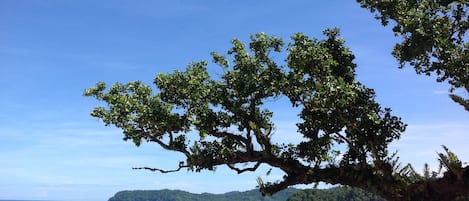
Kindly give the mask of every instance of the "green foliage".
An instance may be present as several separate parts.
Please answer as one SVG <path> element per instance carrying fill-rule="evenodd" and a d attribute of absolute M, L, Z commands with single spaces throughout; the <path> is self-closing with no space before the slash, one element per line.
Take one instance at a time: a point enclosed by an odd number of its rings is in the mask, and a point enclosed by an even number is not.
<path fill-rule="evenodd" d="M 460 96 L 453 94 L 451 94 L 449 95 L 452 100 L 457 103 L 464 107 L 465 110 L 468 111 L 469 111 L 469 99 L 465 99 Z"/>
<path fill-rule="evenodd" d="M 354 55 L 344 45 L 344 40 L 340 38 L 338 29 L 324 31 L 326 40 L 311 39 L 302 33 L 294 34 L 287 50 L 286 66 L 282 66 L 273 61 L 268 54 L 272 51 L 279 52 L 283 50 L 283 40 L 263 34 L 252 35 L 248 51 L 242 42 L 236 39 L 232 41 L 234 47 L 227 53 L 234 58 L 233 66 L 229 66 L 226 58 L 217 53 L 212 53 L 214 62 L 222 67 L 225 73 L 218 78 L 211 78 L 207 70 L 207 62 L 203 61 L 189 64 L 185 72 L 176 71 L 170 74 L 158 74 L 154 82 L 160 91 L 153 96 L 151 87 L 143 84 L 139 81 L 126 84 L 116 84 L 106 91 L 106 86 L 103 82 L 85 91 L 85 96 L 92 96 L 107 103 L 108 107 L 96 107 L 91 115 L 102 119 L 107 125 L 112 124 L 124 130 L 125 139 L 132 139 L 137 146 L 144 140 L 156 142 L 166 149 L 181 152 L 187 156 L 189 169 L 199 171 L 203 169 L 213 170 L 216 165 L 252 162 L 265 163 L 281 168 L 288 173 L 290 168 L 276 163 L 286 160 L 293 161 L 301 167 L 306 167 L 303 162 L 311 164 L 317 168 L 327 165 L 338 165 L 330 162 L 339 155 L 337 151 L 331 148 L 335 145 L 345 143 L 348 147 L 340 162 L 344 165 L 360 164 L 364 166 L 371 161 L 382 161 L 387 154 L 387 145 L 399 137 L 405 126 L 398 117 L 392 116 L 389 108 L 383 109 L 374 101 L 375 93 L 355 80 L 355 72 Z M 307 139 L 297 145 L 272 144 L 270 140 L 274 124 L 271 120 L 273 113 L 262 106 L 265 101 L 274 101 L 281 96 L 288 98 L 293 107 L 299 107 L 302 111 L 297 115 L 303 120 L 297 123 L 298 131 Z M 199 133 L 199 139 L 190 144 L 188 135 L 193 131 Z M 231 132 L 231 128 L 237 128 L 237 132 Z M 235 170 L 242 171 L 231 166 Z"/>
<path fill-rule="evenodd" d="M 394 34 L 403 40 L 396 44 L 392 53 L 398 60 L 401 68 L 408 64 L 413 67 L 418 74 L 436 75 L 438 82 L 447 81 L 451 86 L 449 90 L 452 94 L 448 95 L 452 100 L 462 106 L 469 112 L 469 66 L 469 45 L 467 31 L 469 27 L 469 1 L 464 0 L 357 0 L 363 8 L 369 9 L 372 13 L 376 13 L 376 18 L 380 20 L 384 26 L 392 24 Z M 437 178 L 438 172 L 430 172 L 426 164 L 423 176 L 417 175 L 410 164 L 402 169 L 405 176 L 398 174 L 406 183 L 414 186 L 414 199 L 451 200 L 457 195 L 469 195 L 469 175 L 469 166 L 463 167 L 456 155 L 443 146 L 446 154 L 438 153 L 440 165 L 440 172 L 443 167 L 448 171 L 444 173 L 443 178 Z M 433 187 L 433 191 L 439 191 L 440 199 L 430 193 L 429 186 Z M 463 92 L 467 97 L 453 93 L 456 92 Z M 427 189 L 419 192 L 419 188 Z"/>
<path fill-rule="evenodd" d="M 125 140 L 131 140 L 138 146 L 144 141 L 156 143 L 165 149 L 183 154 L 188 160 L 179 162 L 176 170 L 164 170 L 146 167 L 140 168 L 165 173 L 178 171 L 184 168 L 194 171 L 215 170 L 217 166 L 226 165 L 238 173 L 256 170 L 262 163 L 281 170 L 286 174 L 280 181 L 264 182 L 259 178 L 259 187 L 263 194 L 271 195 L 293 185 L 323 182 L 362 188 L 387 198 L 409 200 L 418 195 L 414 190 L 428 189 L 417 185 L 425 185 L 410 165 L 396 169 L 397 159 L 388 156 L 388 145 L 399 138 L 406 126 L 400 118 L 391 114 L 391 109 L 381 107 L 375 100 L 375 92 L 355 80 L 355 70 L 354 55 L 346 46 L 337 29 L 324 30 L 325 39 L 312 39 L 301 33 L 294 34 L 286 47 L 281 39 L 261 33 L 252 36 L 248 47 L 236 38 L 232 42 L 233 46 L 225 56 L 218 53 L 211 53 L 214 63 L 221 67 L 225 73 L 215 77 L 208 73 L 208 61 L 190 63 L 185 70 L 166 74 L 158 74 L 154 80 L 158 92 L 153 92 L 151 87 L 138 81 L 125 84 L 116 83 L 108 89 L 103 81 L 85 91 L 85 96 L 90 96 L 106 103 L 108 107 L 96 107 L 90 115 L 102 119 L 106 125 L 113 125 L 123 130 Z M 291 108 L 297 108 L 300 121 L 296 123 L 298 138 L 304 140 L 297 144 L 272 143 L 271 137 L 274 132 L 273 112 L 264 106 L 265 102 L 273 103 L 282 99 L 289 99 Z M 285 63 L 280 64 L 270 57 L 271 52 L 280 52 L 286 51 Z M 448 79 L 458 88 L 458 81 L 466 78 L 449 74 L 441 80 Z M 465 183 L 459 183 L 458 189 L 468 189 Z M 337 145 L 344 145 L 343 153 L 337 150 Z M 460 195 L 466 191 L 462 190 L 453 195 Z M 467 170 L 461 169 L 461 175 Z M 426 196 L 435 199 L 440 197 Z"/>
<path fill-rule="evenodd" d="M 458 182 L 462 182 L 463 180 L 463 168 L 462 163 L 454 153 L 450 151 L 447 147 L 443 145 L 443 149 L 445 150 L 446 154 L 440 153 L 438 153 L 439 167 L 439 172 L 444 168 L 450 173 L 454 174 L 455 175 Z"/>
<path fill-rule="evenodd" d="M 448 81 L 452 86 L 451 91 L 460 88 L 469 93 L 469 42 L 467 42 L 467 31 L 469 27 L 469 19 L 468 15 L 469 1 L 463 0 L 383 0 L 379 1 L 373 0 L 357 0 L 363 7 L 377 13 L 376 18 L 381 20 L 383 25 L 388 25 L 390 20 L 392 20 L 393 30 L 396 35 L 402 37 L 402 42 L 395 45 L 393 54 L 401 64 L 401 68 L 407 63 L 414 67 L 417 73 L 422 73 L 428 75 L 433 73 L 437 75 L 437 82 Z M 469 99 L 453 94 L 450 96 L 454 101 L 464 106 L 467 111 L 469 111 Z"/>

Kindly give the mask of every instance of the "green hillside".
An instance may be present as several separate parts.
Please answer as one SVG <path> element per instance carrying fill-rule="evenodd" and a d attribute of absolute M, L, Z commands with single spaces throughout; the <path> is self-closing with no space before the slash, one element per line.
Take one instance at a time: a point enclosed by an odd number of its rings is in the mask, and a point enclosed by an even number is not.
<path fill-rule="evenodd" d="M 292 194 L 286 201 L 385 201 L 385 200 L 371 193 L 362 190 L 357 188 L 351 188 L 335 187 L 337 188 L 325 189 L 308 189 L 302 190 Z"/>
<path fill-rule="evenodd" d="M 279 192 L 270 197 L 263 197 L 257 189 L 248 191 L 240 192 L 236 191 L 222 194 L 214 194 L 208 193 L 196 194 L 178 190 L 146 190 L 120 191 L 108 200 L 111 201 L 314 201 L 366 201 L 384 201 L 384 200 L 376 196 L 361 190 L 352 188 L 311 189 L 301 190 L 298 189 L 290 188 Z"/>
<path fill-rule="evenodd" d="M 239 192 L 235 191 L 222 194 L 213 194 L 209 193 L 195 194 L 179 190 L 145 190 L 123 191 L 118 192 L 114 196 L 109 199 L 109 201 L 215 201 L 213 200 L 220 201 L 283 201 L 287 200 L 289 196 L 298 191 L 298 189 L 290 188 L 277 193 L 271 197 L 263 197 L 257 189 L 243 192 Z"/>

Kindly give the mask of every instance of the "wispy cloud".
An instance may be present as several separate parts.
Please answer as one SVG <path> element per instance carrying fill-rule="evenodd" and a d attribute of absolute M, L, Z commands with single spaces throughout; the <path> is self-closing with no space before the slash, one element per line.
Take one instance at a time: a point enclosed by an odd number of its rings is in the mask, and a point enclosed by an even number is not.
<path fill-rule="evenodd" d="M 433 92 L 434 94 L 439 95 L 445 95 L 449 94 L 448 90 L 437 90 Z"/>
<path fill-rule="evenodd" d="M 437 152 L 444 152 L 441 146 L 442 145 L 449 147 L 451 151 L 455 152 L 463 162 L 469 162 L 469 151 L 466 144 L 460 142 L 469 142 L 469 124 L 462 122 L 442 122 L 440 123 L 418 124 L 410 124 L 407 130 L 403 135 L 401 139 L 392 144 L 391 148 L 399 151 L 399 155 L 402 162 L 415 164 L 417 168 L 423 167 L 423 163 L 429 163 L 431 167 L 437 167 Z"/>

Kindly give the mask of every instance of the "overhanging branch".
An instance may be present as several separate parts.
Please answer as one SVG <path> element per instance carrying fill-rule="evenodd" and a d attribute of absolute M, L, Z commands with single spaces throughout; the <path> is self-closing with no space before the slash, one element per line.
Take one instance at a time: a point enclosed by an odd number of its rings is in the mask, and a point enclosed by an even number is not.
<path fill-rule="evenodd" d="M 183 168 L 188 168 L 189 166 L 190 165 L 185 165 L 183 161 L 181 161 L 178 168 L 173 170 L 165 170 L 157 168 L 143 167 L 133 168 L 131 169 L 138 170 L 147 170 L 154 171 L 152 172 L 158 171 L 162 173 L 166 173 L 177 172 L 181 170 Z"/>
<path fill-rule="evenodd" d="M 234 170 L 239 174 L 240 174 L 247 171 L 256 171 L 259 166 L 260 166 L 261 162 L 257 162 L 253 167 L 245 168 L 241 169 L 236 167 L 232 164 L 227 164 L 227 165 L 230 169 Z"/>
<path fill-rule="evenodd" d="M 132 169 L 137 170 L 142 170 L 142 169 L 146 170 L 155 171 L 153 172 L 158 171 L 162 173 L 168 173 L 180 171 L 183 168 L 181 167 L 177 168 L 179 169 L 169 170 L 165 170 L 156 168 L 144 167 L 140 167 L 136 168 L 132 168 Z"/>

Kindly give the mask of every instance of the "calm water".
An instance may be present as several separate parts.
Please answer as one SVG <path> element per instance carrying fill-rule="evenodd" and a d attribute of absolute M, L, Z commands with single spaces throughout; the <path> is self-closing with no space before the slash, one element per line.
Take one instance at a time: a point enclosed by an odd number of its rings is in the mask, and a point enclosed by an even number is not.
<path fill-rule="evenodd" d="M 58 200 L 4 200 L 0 199 L 0 201 L 60 201 Z"/>

